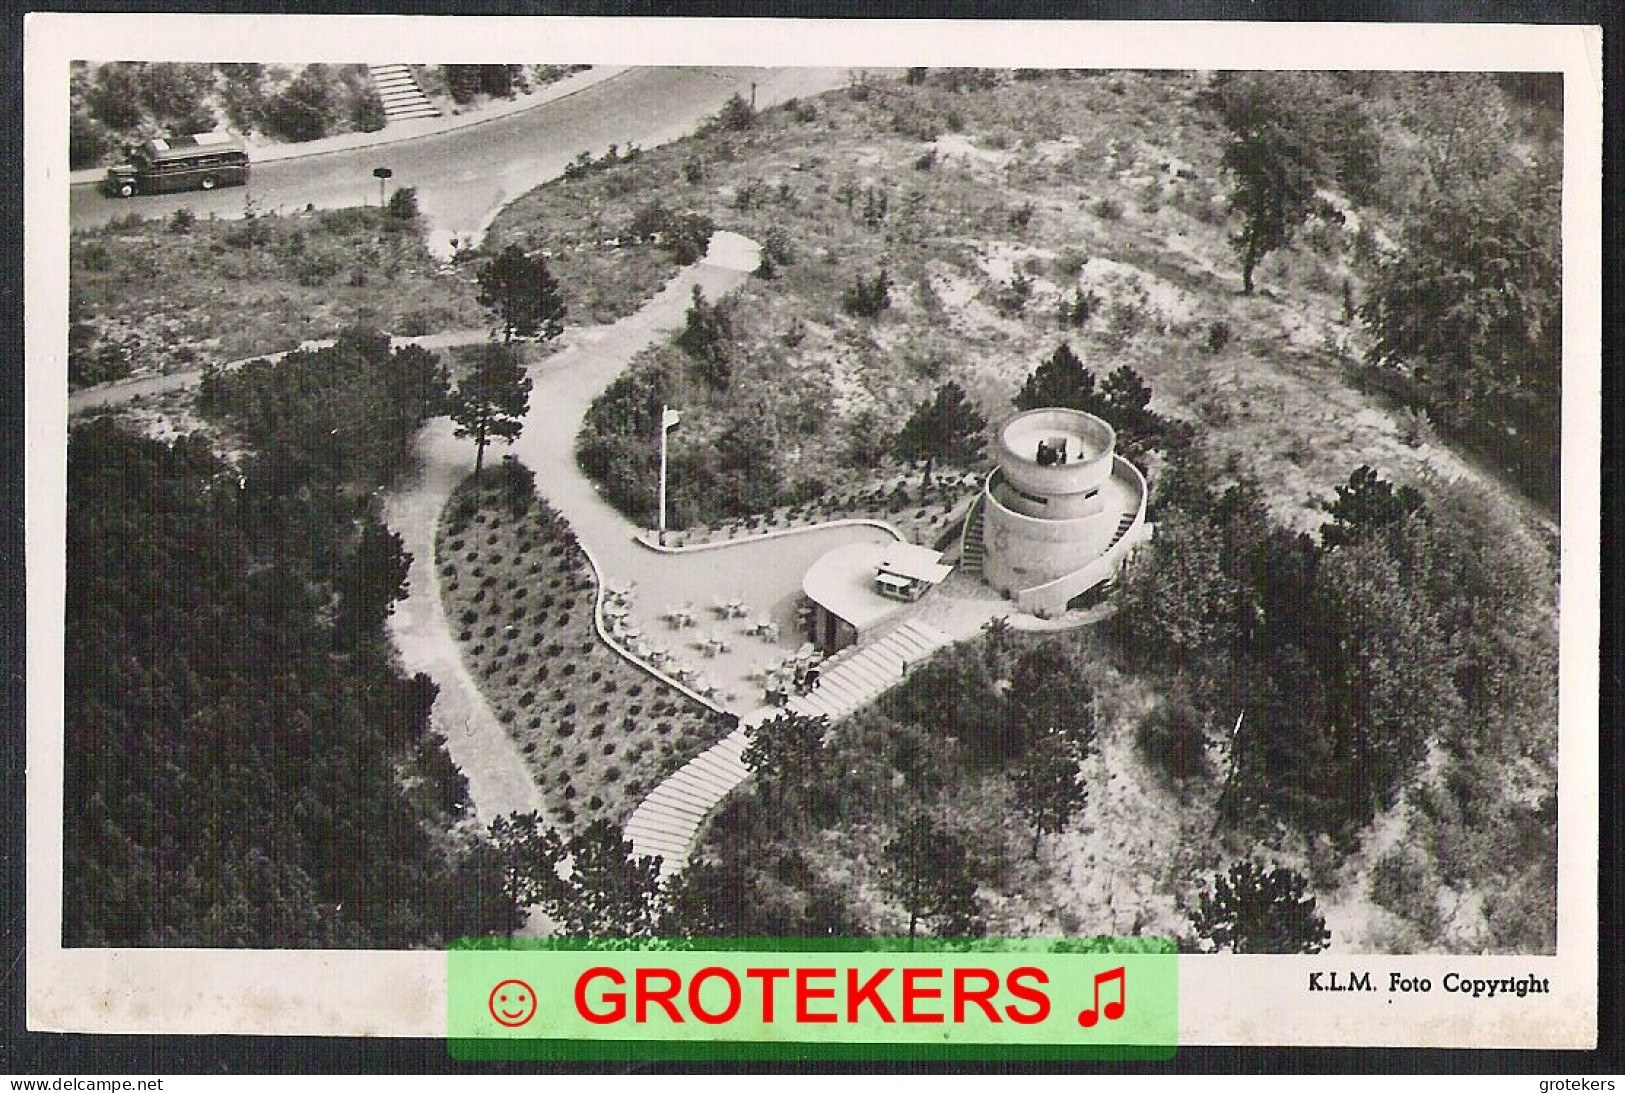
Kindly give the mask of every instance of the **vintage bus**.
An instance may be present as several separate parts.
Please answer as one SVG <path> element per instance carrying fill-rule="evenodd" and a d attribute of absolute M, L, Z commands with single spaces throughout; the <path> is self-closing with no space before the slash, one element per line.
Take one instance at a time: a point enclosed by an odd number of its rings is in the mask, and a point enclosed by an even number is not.
<path fill-rule="evenodd" d="M 210 190 L 223 185 L 242 185 L 248 182 L 250 169 L 248 155 L 241 141 L 228 133 L 215 133 L 149 140 L 131 150 L 129 161 L 109 168 L 104 185 L 109 194 L 123 197 L 197 189 Z"/>

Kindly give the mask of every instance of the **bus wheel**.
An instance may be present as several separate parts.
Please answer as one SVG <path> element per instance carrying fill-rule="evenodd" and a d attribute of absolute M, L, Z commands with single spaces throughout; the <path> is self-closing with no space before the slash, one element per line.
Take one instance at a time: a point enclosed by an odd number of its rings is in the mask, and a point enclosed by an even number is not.
<path fill-rule="evenodd" d="M 127 198 L 133 196 L 135 192 L 133 184 L 129 182 L 123 182 L 119 188 L 119 196 Z"/>
<path fill-rule="evenodd" d="M 216 185 L 215 179 L 211 176 L 205 176 L 199 183 L 201 189 L 207 191 L 213 190 Z"/>

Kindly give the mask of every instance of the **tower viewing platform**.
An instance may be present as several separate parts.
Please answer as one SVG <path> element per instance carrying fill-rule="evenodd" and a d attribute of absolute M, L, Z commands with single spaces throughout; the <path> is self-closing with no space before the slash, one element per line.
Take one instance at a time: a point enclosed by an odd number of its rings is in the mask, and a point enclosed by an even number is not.
<path fill-rule="evenodd" d="M 1143 527 L 1146 486 L 1139 469 L 1115 453 L 1116 435 L 1111 425 L 1095 415 L 1064 408 L 1042 408 L 1019 414 L 1003 422 L 994 435 L 995 469 L 988 479 L 981 501 L 985 580 L 1026 612 L 1047 617 L 1064 613 L 1070 601 L 1112 579 L 1129 547 L 1139 540 Z"/>

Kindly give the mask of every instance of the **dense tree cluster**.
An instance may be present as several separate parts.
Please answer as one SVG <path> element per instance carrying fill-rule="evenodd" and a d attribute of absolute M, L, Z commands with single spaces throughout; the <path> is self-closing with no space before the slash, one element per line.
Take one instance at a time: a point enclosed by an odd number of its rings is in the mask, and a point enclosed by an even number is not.
<path fill-rule="evenodd" d="M 382 624 L 403 589 L 409 559 L 377 514 L 375 492 L 403 463 L 409 438 L 444 396 L 444 376 L 435 357 L 418 348 L 391 351 L 383 335 L 357 329 L 329 348 L 210 376 L 200 406 L 234 435 L 241 454 L 228 464 L 197 437 L 162 443 L 133 435 L 107 419 L 73 429 L 69 448 L 65 870 L 66 939 L 75 944 L 271 946 L 405 946 L 503 930 L 511 916 L 482 856 L 446 834 L 466 803 L 466 786 L 428 722 L 436 691 L 427 677 L 402 678 L 394 667 Z"/>
<path fill-rule="evenodd" d="M 611 382 L 588 410 L 575 448 L 580 466 L 603 489 L 606 499 L 645 528 L 655 526 L 656 488 L 658 473 L 658 431 L 661 426 L 663 407 L 675 401 L 677 382 L 670 368 L 633 365 Z M 670 470 L 669 502 L 673 526 L 683 527 L 683 484 L 689 476 L 679 456 Z"/>
<path fill-rule="evenodd" d="M 1331 938 L 1313 895 L 1308 893 L 1306 878 L 1292 870 L 1278 867 L 1266 868 L 1256 861 L 1239 861 L 1225 873 L 1213 876 L 1210 889 L 1201 893 L 1193 922 L 1197 935 L 1209 948 L 1241 954 L 1319 953 Z"/>
<path fill-rule="evenodd" d="M 70 439 L 65 740 L 65 939 L 71 944 L 246 946 L 411 945 L 488 928 L 461 899 L 458 852 L 434 834 L 454 820 L 466 797 L 460 774 L 444 760 L 443 741 L 427 727 L 436 688 L 425 677 L 401 678 L 391 666 L 380 625 L 405 576 L 399 541 L 368 512 L 350 507 L 344 517 L 271 474 L 237 472 L 193 438 L 163 445 L 100 421 L 74 429 Z"/>
<path fill-rule="evenodd" d="M 981 889 L 999 884 L 1005 864 L 1068 826 L 1088 807 L 1081 767 L 1095 749 L 1094 695 L 1082 653 L 1069 645 L 1021 640 L 997 625 L 979 639 L 954 646 L 911 670 L 908 679 L 867 710 L 836 724 L 787 713 L 756 728 L 744 759 L 754 773 L 750 793 L 728 801 L 697 861 L 681 874 L 671 899 L 680 932 L 724 936 L 863 936 L 874 930 L 953 937 L 978 936 L 989 916 Z M 966 810 L 967 795 L 1003 801 L 996 817 Z M 852 848 L 835 862 L 826 853 L 830 844 Z"/>
<path fill-rule="evenodd" d="M 1067 342 L 1062 342 L 1027 378 L 1013 400 L 1017 409 L 1022 411 L 1050 407 L 1066 408 L 1087 412 L 1107 420 L 1115 430 L 1120 451 L 1131 458 L 1181 438 L 1184 434 L 1176 425 L 1149 408 L 1154 393 L 1139 374 L 1129 365 L 1121 365 L 1100 382 Z"/>
<path fill-rule="evenodd" d="M 1521 152 L 1521 140 L 1495 85 L 1488 80 L 1419 83 L 1411 100 L 1413 126 L 1427 134 L 1420 183 L 1402 210 L 1397 246 L 1380 254 L 1359 314 L 1372 336 L 1371 365 L 1403 381 L 1405 396 L 1450 435 L 1468 441 L 1513 475 L 1541 502 L 1555 508 L 1558 501 L 1560 434 L 1561 324 L 1560 148 Z"/>
<path fill-rule="evenodd" d="M 441 67 L 447 90 L 457 104 L 468 104 L 481 95 L 496 97 L 509 97 L 514 93 L 520 66 L 508 64 L 446 64 Z"/>
<path fill-rule="evenodd" d="M 660 412 L 665 405 L 684 408 L 684 425 L 672 433 L 668 459 L 668 522 L 675 529 L 763 512 L 784 501 L 789 484 L 783 462 L 781 435 L 796 428 L 796 422 L 777 417 L 756 405 L 740 402 L 732 386 L 736 370 L 743 364 L 737 351 L 735 305 L 729 297 L 712 302 L 696 291 L 683 329 L 675 336 L 672 350 L 631 365 L 590 406 L 577 442 L 577 459 L 586 473 L 599 483 L 607 500 L 645 527 L 656 523 Z M 686 440 L 695 428 L 707 428 L 702 439 Z"/>
<path fill-rule="evenodd" d="M 416 345 L 391 348 L 389 336 L 372 328 L 354 327 L 342 332 L 330 348 L 295 350 L 275 362 L 259 360 L 229 371 L 215 369 L 205 374 L 199 397 L 200 412 L 225 422 L 240 433 L 253 453 L 249 477 L 265 476 L 284 497 L 366 493 L 386 484 L 406 462 L 419 424 L 446 409 L 447 376 L 438 356 Z"/>
<path fill-rule="evenodd" d="M 1260 259 L 1290 244 L 1299 228 L 1313 218 L 1342 225 L 1349 221 L 1324 196 L 1330 189 L 1388 224 L 1388 241 L 1362 226 L 1359 266 L 1368 283 L 1358 306 L 1348 288 L 1350 319 L 1357 313 L 1371 338 L 1367 361 L 1448 434 L 1485 452 L 1544 504 L 1557 503 L 1561 358 L 1560 95 L 1552 78 L 1418 73 L 1375 79 L 1369 75 L 1223 73 L 1204 94 L 1227 133 L 1222 162 L 1232 181 L 1230 208 L 1239 226 L 1232 237 L 1248 294 Z"/>
<path fill-rule="evenodd" d="M 1394 487 L 1363 466 L 1339 489 L 1318 539 L 1282 528 L 1272 520 L 1256 487 L 1245 480 L 1223 484 L 1190 450 L 1182 450 L 1163 479 L 1156 538 L 1129 562 L 1116 627 L 1132 660 L 1195 692 L 1191 700 L 1212 733 L 1236 725 L 1230 740 L 1214 742 L 1229 759 L 1218 794 L 1223 816 L 1242 825 L 1277 822 L 1303 832 L 1351 840 L 1377 812 L 1407 800 L 1428 815 L 1423 840 L 1442 863 L 1460 854 L 1460 839 L 1472 839 L 1480 856 L 1454 867 L 1453 883 L 1472 878 L 1540 902 L 1555 850 L 1543 821 L 1553 789 L 1556 675 L 1552 617 L 1541 590 L 1550 587 L 1550 559 L 1540 545 L 1463 486 L 1441 486 L 1426 497 L 1412 487 Z M 1472 781 L 1497 762 L 1517 776 L 1495 788 Z M 1509 840 L 1535 856 L 1517 860 L 1502 855 Z"/>
<path fill-rule="evenodd" d="M 519 93 L 528 93 L 535 87 L 553 82 L 573 72 L 590 66 L 572 65 L 495 64 L 446 64 L 437 66 L 419 66 L 417 75 L 428 94 L 435 95 L 441 88 L 459 106 L 465 106 L 483 97 L 512 99 Z"/>

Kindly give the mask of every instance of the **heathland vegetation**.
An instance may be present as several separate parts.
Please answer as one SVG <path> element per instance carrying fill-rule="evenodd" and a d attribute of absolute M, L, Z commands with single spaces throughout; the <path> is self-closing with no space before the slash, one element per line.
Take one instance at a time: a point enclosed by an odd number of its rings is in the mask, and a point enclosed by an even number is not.
<path fill-rule="evenodd" d="M 366 64 L 285 66 L 243 63 L 114 62 L 95 64 L 75 61 L 70 72 L 70 165 L 74 170 L 116 161 L 128 146 L 152 137 L 200 133 L 226 127 L 243 136 L 278 142 L 302 142 L 348 131 L 371 132 L 385 127 L 384 107 L 368 77 Z"/>
<path fill-rule="evenodd" d="M 138 214 L 74 236 L 69 243 L 69 381 L 71 388 L 118 380 L 132 373 L 188 370 L 333 337 L 347 326 L 361 321 L 403 336 L 486 326 L 488 321 L 472 287 L 459 278 L 441 275 L 425 244 L 412 190 L 396 190 L 386 208 L 348 208 L 281 215 L 263 212 L 246 200 L 242 219 L 199 218 L 185 207 L 165 219 L 142 219 Z"/>
<path fill-rule="evenodd" d="M 951 379 L 991 421 L 1008 411 L 1015 382 L 1062 339 L 1104 380 L 1124 365 L 1159 392 L 1159 411 L 1201 425 L 1209 453 L 1255 474 L 1282 515 L 1306 530 L 1354 465 L 1392 466 L 1408 480 L 1430 463 L 1454 474 L 1459 466 L 1434 440 L 1460 441 L 1542 505 L 1555 504 L 1557 274 L 1554 205 L 1532 196 L 1553 185 L 1552 89 L 1542 82 L 1416 76 L 1378 84 L 1353 76 L 1290 76 L 1261 91 L 1262 78 L 1118 73 L 927 75 L 912 82 L 858 80 L 846 91 L 757 113 L 735 108 L 691 139 L 653 150 L 582 157 L 592 168 L 519 199 L 496 221 L 493 238 L 549 247 L 564 284 L 600 284 L 622 295 L 602 313 L 624 314 L 679 262 L 687 223 L 737 230 L 764 243 L 760 276 L 724 300 L 697 299 L 684 336 L 641 357 L 595 413 L 583 442 L 588 468 L 624 467 L 625 449 L 649 444 L 626 400 L 684 405 L 685 428 L 673 437 L 672 506 L 679 526 L 792 504 L 882 469 L 906 412 Z M 1430 151 L 1463 113 L 1474 117 L 1469 144 L 1437 162 Z M 1451 209 L 1492 209 L 1496 230 L 1475 236 Z M 1408 272 L 1419 268 L 1440 291 L 1407 295 Z M 1287 168 L 1303 193 L 1274 193 L 1265 183 Z"/>
<path fill-rule="evenodd" d="M 764 242 L 759 276 L 725 299 L 694 298 L 685 329 L 638 360 L 589 412 L 580 459 L 630 515 L 646 522 L 658 406 L 684 408 L 672 455 L 672 509 L 678 526 L 773 518 L 844 485 L 938 458 L 976 470 L 975 438 L 926 449 L 908 422 L 940 404 L 992 421 L 1025 406 L 1069 404 L 1108 416 L 1151 477 L 1157 538 L 1126 574 L 1116 624 L 1087 639 L 1058 639 L 1092 687 L 1096 745 L 1035 771 L 966 746 L 1007 724 L 1022 699 L 994 638 L 931 666 L 929 711 L 882 708 L 832 728 L 821 763 L 797 763 L 794 787 L 765 776 L 726 806 L 687 884 L 750 895 L 712 908 L 735 931 L 1075 927 L 1087 913 L 1121 928 L 1124 893 L 1103 881 L 1066 907 L 1053 871 L 1139 869 L 1134 918 L 1202 946 L 1322 946 L 1322 911 L 1355 945 L 1401 949 L 1550 949 L 1555 923 L 1555 561 L 1544 529 L 1556 497 L 1557 265 L 1554 162 L 1554 88 L 1538 80 L 1487 78 L 918 72 L 756 114 L 737 104 L 692 139 L 588 170 L 518 201 L 496 225 L 511 238 L 553 238 L 585 265 L 659 264 L 662 253 L 628 226 L 654 217 L 709 222 Z M 939 920 L 902 904 L 887 849 L 924 824 L 933 840 L 964 840 L 953 859 L 983 910 Z M 1096 855 L 1129 802 L 1155 817 L 1109 867 Z M 1299 924 L 1288 936 L 1234 924 L 1234 911 L 1262 900 Z M 1095 790 L 1052 812 L 1019 798 L 1043 790 L 1069 801 L 1068 762 Z M 888 751 L 925 733 L 934 749 L 930 777 Z M 1026 840 L 1055 856 L 1040 870 L 1023 864 Z M 1477 201 L 1487 222 L 1456 215 Z M 1536 503 L 1507 506 L 1507 486 Z"/>
<path fill-rule="evenodd" d="M 758 113 L 738 97 L 696 136 L 658 149 L 585 152 L 561 180 L 518 199 L 467 261 L 540 254 L 574 323 L 628 315 L 722 228 L 763 243 L 759 275 L 721 300 L 695 294 L 684 329 L 635 360 L 589 411 L 577 454 L 614 504 L 647 525 L 659 407 L 683 410 L 672 444 L 672 515 L 678 528 L 765 526 L 876 505 L 936 539 L 982 468 L 981 428 L 1023 406 L 1069 404 L 1108 416 L 1150 481 L 1155 539 L 1130 562 L 1109 625 L 1047 636 L 995 627 L 919 666 L 882 702 L 833 726 L 787 717 L 758 733 L 746 758 L 757 776 L 723 805 L 693 863 L 665 893 L 613 828 L 640 789 L 725 727 L 591 644 L 589 590 L 569 529 L 528 493 L 529 472 L 508 461 L 461 489 L 441 529 L 442 573 L 457 635 L 538 772 L 563 831 L 523 816 L 461 839 L 447 834 L 460 794 L 425 724 L 424 685 L 391 678 L 377 632 L 403 568 L 369 504 L 422 415 L 447 409 L 438 361 L 363 336 L 209 380 L 200 404 L 227 459 L 192 440 L 156 445 L 100 424 L 74 432 L 71 511 L 70 588 L 70 670 L 92 681 L 70 700 L 71 775 L 87 787 L 69 817 L 88 883 L 131 900 L 89 902 L 71 937 L 251 941 L 256 930 L 360 944 L 513 928 L 533 902 L 571 929 L 633 934 L 1164 934 L 1195 950 L 1314 951 L 1328 944 L 1395 951 L 1550 951 L 1555 934 L 1555 552 L 1558 356 L 1555 83 L 1532 76 L 914 71 Z M 312 231 L 319 219 L 256 217 L 237 225 L 148 226 L 129 248 L 115 230 L 74 241 L 80 323 L 107 322 L 152 280 L 127 271 L 116 290 L 93 279 L 170 230 L 184 253 L 269 263 L 270 236 L 243 248 L 214 232 Z M 165 761 L 166 792 L 241 808 L 364 780 L 369 829 L 343 832 L 345 875 L 321 851 L 338 829 L 331 798 L 232 834 L 230 869 L 134 777 Z M 276 719 L 237 709 L 249 671 L 283 664 L 291 745 L 241 730 Z M 208 634 L 137 664 L 117 651 L 214 626 L 291 644 L 238 664 Z M 483 322 L 473 285 L 411 281 L 424 327 Z M 179 585 L 201 564 L 205 572 L 156 623 L 144 580 Z M 154 295 L 144 305 L 156 322 L 220 312 Z M 265 892 L 289 912 L 228 929 Z M 386 897 L 405 876 L 423 892 L 415 917 Z M 157 544 L 125 568 L 122 525 Z M 127 478 L 154 461 L 183 487 Z M 392 228 L 347 211 L 373 246 Z M 285 303 L 278 335 L 292 345 L 299 305 Z M 459 877 L 476 896 L 437 903 Z M 393 686 L 417 697 L 375 709 Z"/>

